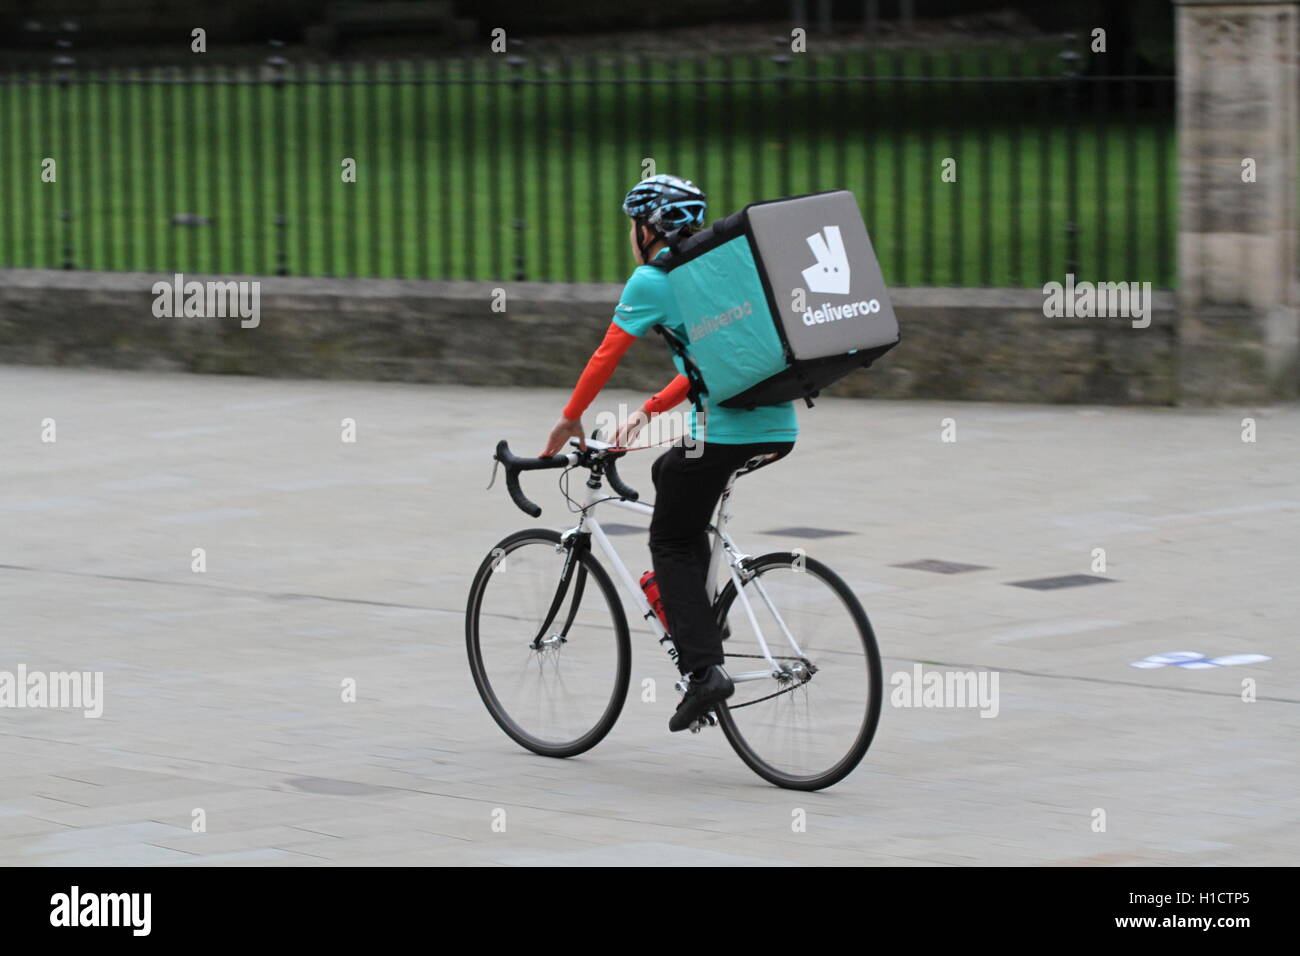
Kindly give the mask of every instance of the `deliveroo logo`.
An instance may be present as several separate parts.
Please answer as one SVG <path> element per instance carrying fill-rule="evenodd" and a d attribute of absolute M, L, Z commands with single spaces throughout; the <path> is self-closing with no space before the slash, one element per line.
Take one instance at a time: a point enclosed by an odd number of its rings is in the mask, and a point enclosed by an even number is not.
<path fill-rule="evenodd" d="M 802 271 L 802 276 L 809 290 L 815 293 L 847 295 L 850 290 L 850 270 L 839 226 L 824 226 L 825 238 L 820 231 L 805 238 L 816 260 L 814 265 Z"/>

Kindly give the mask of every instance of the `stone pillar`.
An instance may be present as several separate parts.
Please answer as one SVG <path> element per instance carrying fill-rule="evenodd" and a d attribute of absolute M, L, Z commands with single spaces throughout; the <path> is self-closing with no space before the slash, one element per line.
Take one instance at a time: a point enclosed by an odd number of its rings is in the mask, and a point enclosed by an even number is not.
<path fill-rule="evenodd" d="M 1294 0 L 1174 0 L 1176 16 L 1179 160 L 1178 318 L 1180 402 L 1188 404 L 1251 402 L 1294 397 L 1300 393 L 1300 266 L 1297 256 L 1297 145 L 1300 93 L 1300 4 Z"/>

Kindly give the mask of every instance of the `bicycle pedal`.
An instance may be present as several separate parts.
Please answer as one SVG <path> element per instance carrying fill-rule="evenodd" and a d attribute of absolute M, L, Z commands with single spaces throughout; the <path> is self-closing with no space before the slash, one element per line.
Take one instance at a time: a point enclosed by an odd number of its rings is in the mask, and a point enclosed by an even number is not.
<path fill-rule="evenodd" d="M 703 716 L 690 724 L 688 728 L 692 734 L 697 734 L 707 726 L 717 726 L 718 721 L 715 713 L 710 711 Z"/>

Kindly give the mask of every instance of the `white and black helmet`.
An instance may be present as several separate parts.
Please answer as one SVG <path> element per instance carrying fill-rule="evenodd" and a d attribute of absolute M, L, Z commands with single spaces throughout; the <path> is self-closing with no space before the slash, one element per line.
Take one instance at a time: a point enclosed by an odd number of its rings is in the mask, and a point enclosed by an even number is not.
<path fill-rule="evenodd" d="M 629 191 L 623 203 L 622 211 L 636 221 L 644 223 L 659 236 L 670 243 L 703 227 L 707 210 L 706 195 L 693 182 L 672 175 L 660 174 L 641 181 Z"/>

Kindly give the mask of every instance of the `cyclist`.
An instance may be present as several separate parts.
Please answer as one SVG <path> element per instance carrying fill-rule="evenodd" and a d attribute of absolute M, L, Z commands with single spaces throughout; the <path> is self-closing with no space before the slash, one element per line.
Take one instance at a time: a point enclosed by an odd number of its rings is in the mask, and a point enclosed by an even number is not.
<path fill-rule="evenodd" d="M 707 576 L 710 552 L 706 529 L 730 475 L 739 469 L 751 470 L 789 454 L 799 431 L 793 403 L 744 410 L 708 406 L 705 395 L 703 414 L 690 413 L 691 442 L 679 441 L 653 463 L 651 474 L 656 496 L 650 531 L 650 553 L 670 632 L 678 652 L 678 667 L 689 676 L 686 693 L 669 723 L 670 731 L 684 730 L 733 693 L 734 684 L 723 668 L 722 638 L 709 601 Z M 624 288 L 609 329 L 587 365 L 545 446 L 543 457 L 558 453 L 571 437 L 586 447 L 581 415 L 604 386 L 630 344 L 660 323 L 686 343 L 688 315 L 683 315 L 670 288 L 667 273 L 649 264 L 705 225 L 706 195 L 691 182 L 674 176 L 656 175 L 637 184 L 627 195 L 621 208 L 631 219 L 629 238 L 637 266 Z M 689 382 L 684 374 L 677 377 L 620 425 L 614 444 L 625 447 L 654 415 L 667 411 L 688 396 Z"/>

